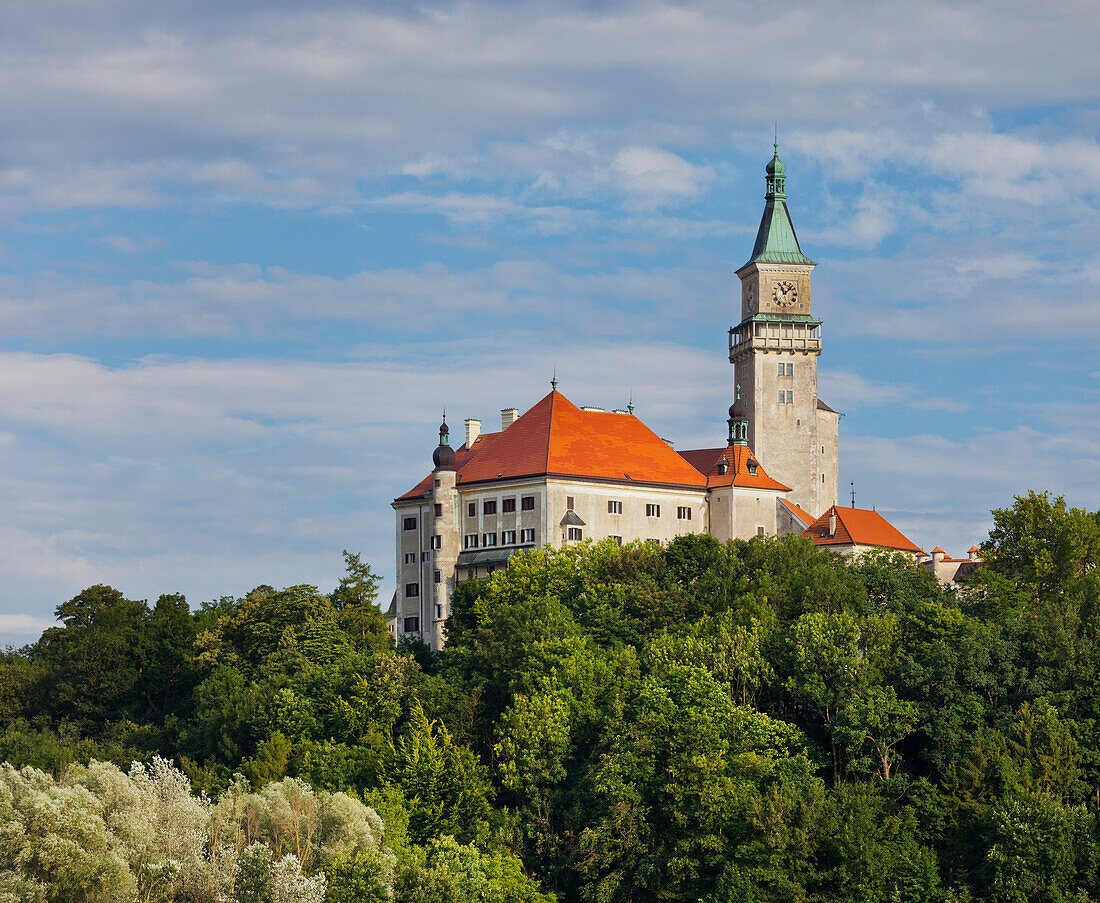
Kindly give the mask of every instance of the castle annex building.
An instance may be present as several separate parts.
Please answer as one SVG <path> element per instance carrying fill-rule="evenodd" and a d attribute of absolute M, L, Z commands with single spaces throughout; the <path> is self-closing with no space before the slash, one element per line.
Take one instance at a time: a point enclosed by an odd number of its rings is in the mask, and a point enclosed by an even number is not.
<path fill-rule="evenodd" d="M 821 322 L 811 309 L 811 275 L 816 264 L 801 252 L 787 205 L 784 167 L 777 150 L 766 170 L 765 208 L 750 259 L 737 272 L 741 285 L 740 320 L 728 331 L 733 390 L 725 445 L 677 452 L 628 409 L 611 411 L 575 405 L 552 385 L 552 391 L 523 414 L 513 407 L 502 411 L 500 432 L 482 433 L 480 420 L 466 420 L 465 443 L 452 448 L 447 422 L 441 424 L 431 473 L 395 501 L 397 588 L 388 617 L 395 636 L 416 635 L 436 649 L 443 648 L 451 595 L 459 581 L 492 573 L 517 552 L 547 545 L 557 548 L 589 539 L 667 541 L 680 534 L 708 533 L 720 540 L 799 533 L 848 555 L 879 546 L 915 554 L 919 549 L 876 513 L 837 506 L 839 415 L 817 396 L 817 362 L 822 350 Z"/>

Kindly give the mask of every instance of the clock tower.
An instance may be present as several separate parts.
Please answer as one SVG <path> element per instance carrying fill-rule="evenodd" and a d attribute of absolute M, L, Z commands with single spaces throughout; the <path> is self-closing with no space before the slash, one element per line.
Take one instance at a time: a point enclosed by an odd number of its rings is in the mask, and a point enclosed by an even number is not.
<path fill-rule="evenodd" d="M 729 358 L 734 370 L 734 395 L 747 401 L 749 420 L 749 444 L 774 478 L 792 487 L 790 500 L 816 517 L 836 502 L 838 477 L 838 414 L 817 398 L 817 359 L 821 352 L 821 323 L 811 311 L 811 275 L 816 263 L 801 252 L 787 206 L 786 167 L 778 156 L 777 142 L 773 159 L 767 164 L 765 207 L 752 255 L 736 273 L 741 281 L 741 322 L 729 330 Z"/>

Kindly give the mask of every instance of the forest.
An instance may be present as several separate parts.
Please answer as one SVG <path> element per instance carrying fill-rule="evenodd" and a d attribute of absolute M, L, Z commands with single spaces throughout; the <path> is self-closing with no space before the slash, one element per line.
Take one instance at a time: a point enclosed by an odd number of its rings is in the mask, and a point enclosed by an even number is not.
<path fill-rule="evenodd" d="M 393 645 L 377 604 L 379 577 L 354 553 L 337 588 L 263 586 L 191 608 L 179 594 L 136 602 L 110 586 L 92 586 L 57 607 L 58 626 L 0 658 L 0 880 L 0 901 L 232 901 L 236 903 L 641 903 L 651 901 L 725 903 L 1100 902 L 1100 513 L 1069 507 L 1063 498 L 1033 492 L 994 512 L 982 569 L 962 588 L 944 588 L 909 560 L 882 552 L 849 562 L 798 537 L 720 544 L 708 536 L 681 537 L 664 546 L 603 542 L 516 556 L 507 569 L 457 587 L 444 655 L 417 644 Z"/>

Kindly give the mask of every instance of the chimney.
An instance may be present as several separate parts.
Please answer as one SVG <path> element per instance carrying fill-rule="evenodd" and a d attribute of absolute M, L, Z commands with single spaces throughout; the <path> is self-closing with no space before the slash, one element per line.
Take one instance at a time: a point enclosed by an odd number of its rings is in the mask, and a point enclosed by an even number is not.
<path fill-rule="evenodd" d="M 470 449 L 472 445 L 480 435 L 481 431 L 481 421 L 477 419 L 465 419 L 466 435 L 466 448 Z"/>
<path fill-rule="evenodd" d="M 507 409 L 501 409 L 501 415 L 502 431 L 506 429 L 519 418 L 519 410 L 515 408 L 509 408 Z"/>
<path fill-rule="evenodd" d="M 837 522 L 835 510 L 831 510 L 829 517 L 829 536 L 831 537 L 835 536 Z"/>
<path fill-rule="evenodd" d="M 667 439 L 662 437 L 662 441 L 666 443 L 670 449 L 674 450 L 674 444 L 673 440 Z"/>

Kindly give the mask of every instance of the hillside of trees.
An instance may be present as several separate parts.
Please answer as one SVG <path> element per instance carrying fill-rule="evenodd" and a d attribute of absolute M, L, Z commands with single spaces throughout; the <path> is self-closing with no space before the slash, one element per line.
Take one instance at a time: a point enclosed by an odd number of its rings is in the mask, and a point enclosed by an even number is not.
<path fill-rule="evenodd" d="M 947 590 L 903 558 L 881 554 L 851 564 L 796 537 L 720 544 L 705 535 L 679 538 L 667 546 L 592 544 L 516 557 L 508 569 L 458 587 L 444 656 L 417 645 L 392 646 L 377 606 L 378 578 L 353 554 L 337 589 L 263 587 L 192 609 L 178 594 L 138 602 L 107 586 L 92 586 L 56 609 L 61 625 L 0 659 L 0 799 L 0 900 L 297 903 L 392 900 L 398 903 L 532 903 L 981 901 L 1039 903 L 1100 900 L 1100 515 L 1034 492 L 995 512 L 983 567 L 965 588 Z"/>

